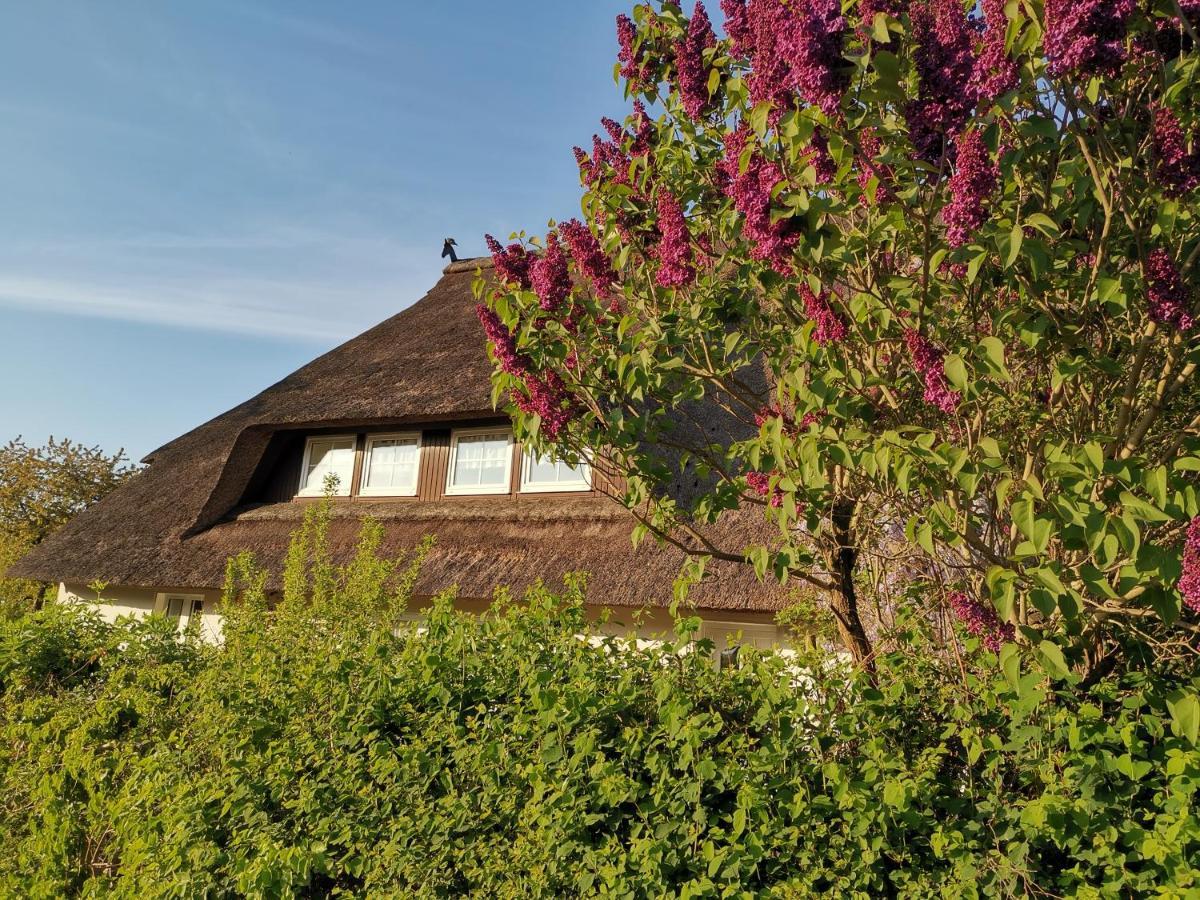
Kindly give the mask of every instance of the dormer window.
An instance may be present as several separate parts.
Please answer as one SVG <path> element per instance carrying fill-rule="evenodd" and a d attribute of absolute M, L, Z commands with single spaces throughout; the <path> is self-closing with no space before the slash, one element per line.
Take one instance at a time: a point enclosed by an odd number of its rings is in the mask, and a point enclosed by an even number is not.
<path fill-rule="evenodd" d="M 513 450 L 512 432 L 508 428 L 457 429 L 452 433 L 446 495 L 485 494 L 506 494 L 510 491 Z"/>
<path fill-rule="evenodd" d="M 572 467 L 565 462 L 551 457 L 539 457 L 530 449 L 523 454 L 521 489 L 522 493 L 536 493 L 586 491 L 591 489 L 591 476 L 590 467 L 587 462 L 581 460 L 578 466 Z"/>
<path fill-rule="evenodd" d="M 301 473 L 301 479 L 298 496 L 323 496 L 326 490 L 326 479 L 332 476 L 336 477 L 337 483 L 334 493 L 337 497 L 350 495 L 354 471 L 356 437 L 352 435 L 310 436 L 306 443 Z"/>
<path fill-rule="evenodd" d="M 421 442 L 419 433 L 403 433 L 399 434 L 372 434 L 367 437 L 362 483 L 359 493 L 363 496 L 416 496 Z"/>

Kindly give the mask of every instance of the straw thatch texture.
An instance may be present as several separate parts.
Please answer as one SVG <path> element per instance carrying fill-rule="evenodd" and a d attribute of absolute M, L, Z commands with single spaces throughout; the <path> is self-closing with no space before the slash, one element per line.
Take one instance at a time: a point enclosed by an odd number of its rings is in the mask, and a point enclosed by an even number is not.
<path fill-rule="evenodd" d="M 304 513 L 304 502 L 277 503 L 250 509 L 238 507 L 274 433 L 281 429 L 449 422 L 491 415 L 489 365 L 470 287 L 481 260 L 466 260 L 450 265 L 435 287 L 414 305 L 305 366 L 260 394 L 148 455 L 146 469 L 41 544 L 9 571 L 13 576 L 81 584 L 100 579 L 114 586 L 219 587 L 228 555 L 251 549 L 269 568 L 278 569 L 290 533 Z M 666 604 L 683 555 L 677 550 L 648 543 L 635 551 L 630 544 L 631 517 L 612 501 L 601 497 L 460 498 L 430 503 L 357 501 L 337 504 L 331 538 L 340 555 L 349 553 L 364 513 L 383 521 L 388 551 L 410 547 L 430 532 L 439 541 L 423 573 L 420 590 L 427 594 L 456 583 L 464 596 L 487 597 L 498 583 L 520 588 L 538 578 L 557 582 L 565 572 L 584 570 L 593 573 L 591 595 L 609 605 Z M 780 607 L 781 592 L 758 583 L 745 565 L 714 565 L 714 579 L 696 590 L 693 600 L 704 607 L 766 611 Z M 749 533 L 764 527 L 753 511 L 726 517 L 721 526 L 738 549 L 753 540 Z"/>

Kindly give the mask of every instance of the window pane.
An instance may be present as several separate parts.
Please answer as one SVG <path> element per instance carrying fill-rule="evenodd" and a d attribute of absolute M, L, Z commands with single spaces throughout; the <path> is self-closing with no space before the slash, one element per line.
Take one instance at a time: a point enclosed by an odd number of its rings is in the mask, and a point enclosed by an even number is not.
<path fill-rule="evenodd" d="M 416 483 L 419 453 L 416 438 L 402 438 L 400 439 L 381 439 L 372 442 L 369 455 L 366 487 L 373 489 L 395 489 L 412 490 Z"/>
<path fill-rule="evenodd" d="M 559 479 L 559 463 L 552 459 L 533 457 L 528 468 L 528 480 L 533 483 L 556 483 Z"/>
<path fill-rule="evenodd" d="M 464 435 L 458 439 L 451 484 L 456 487 L 498 487 L 506 485 L 506 472 L 510 447 L 507 434 L 490 434 L 486 435 Z"/>
<path fill-rule="evenodd" d="M 326 476 L 336 475 L 338 479 L 338 493 L 348 493 L 353 472 L 354 458 L 354 440 L 347 438 L 319 439 L 310 442 L 308 456 L 308 467 L 304 483 L 304 490 L 311 492 L 323 492 Z"/>
<path fill-rule="evenodd" d="M 586 462 L 581 462 L 578 467 L 572 467 L 565 462 L 547 457 L 537 457 L 530 454 L 527 459 L 526 484 L 542 486 L 551 485 L 564 485 L 576 487 L 589 481 L 589 469 Z"/>
<path fill-rule="evenodd" d="M 179 619 L 182 612 L 184 600 L 178 597 L 167 598 L 166 615 L 170 618 L 175 619 Z"/>

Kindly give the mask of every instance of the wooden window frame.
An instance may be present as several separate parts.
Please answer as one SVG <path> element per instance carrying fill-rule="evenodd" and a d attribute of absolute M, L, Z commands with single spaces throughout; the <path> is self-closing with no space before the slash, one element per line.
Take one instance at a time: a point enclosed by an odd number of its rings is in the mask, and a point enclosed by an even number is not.
<path fill-rule="evenodd" d="M 529 471 L 533 461 L 534 452 L 532 448 L 523 447 L 521 454 L 521 469 L 519 487 L 519 493 L 581 493 L 591 491 L 593 486 L 592 479 L 593 472 L 590 460 L 585 457 L 580 460 L 585 473 L 582 479 L 572 482 L 529 482 Z"/>
<path fill-rule="evenodd" d="M 310 490 L 306 488 L 309 472 L 312 444 L 316 441 L 333 441 L 342 440 L 351 442 L 353 452 L 357 454 L 359 437 L 357 433 L 346 434 L 316 434 L 306 436 L 304 450 L 301 462 L 299 482 L 296 493 L 296 497 L 322 497 L 325 493 L 323 485 L 318 489 Z M 353 493 L 355 477 L 355 468 L 352 464 L 349 477 L 345 480 L 345 484 L 339 484 L 338 489 L 333 496 L 342 497 L 349 497 Z"/>
<path fill-rule="evenodd" d="M 168 591 L 156 593 L 154 612 L 165 616 L 169 615 L 169 602 L 174 599 L 181 599 L 186 605 L 186 618 L 182 609 L 178 621 L 180 630 L 186 629 L 191 623 L 193 616 L 199 615 L 201 622 L 204 614 L 203 606 L 207 601 L 204 594 Z M 201 604 L 201 609 L 197 615 L 196 604 Z"/>
<path fill-rule="evenodd" d="M 357 495 L 364 497 L 417 497 L 422 469 L 422 431 L 407 431 L 405 432 L 396 432 L 366 433 L 362 464 L 359 480 Z M 369 485 L 370 463 L 373 446 L 376 442 L 385 440 L 415 440 L 417 456 L 413 482 L 410 490 L 400 491 L 391 487 L 373 489 Z"/>
<path fill-rule="evenodd" d="M 515 442 L 512 428 L 501 425 L 451 429 L 450 444 L 447 460 L 444 495 L 449 497 L 510 495 L 512 491 L 512 473 Z M 503 484 L 494 486 L 486 486 L 482 485 L 457 487 L 453 484 L 453 479 L 460 436 L 504 434 L 506 438 L 505 469 L 505 478 Z"/>

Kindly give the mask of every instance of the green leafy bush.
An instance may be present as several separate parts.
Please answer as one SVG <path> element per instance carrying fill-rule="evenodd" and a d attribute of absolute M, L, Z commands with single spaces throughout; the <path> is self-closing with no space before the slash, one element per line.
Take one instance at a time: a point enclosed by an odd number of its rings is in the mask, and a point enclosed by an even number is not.
<path fill-rule="evenodd" d="M 587 624 L 579 579 L 558 596 L 540 588 L 478 617 L 456 612 L 443 596 L 421 625 L 399 623 L 421 552 L 405 567 L 377 559 L 377 529 L 368 525 L 361 554 L 344 570 L 329 565 L 316 519 L 294 545 L 285 597 L 269 604 L 252 560 L 232 564 L 226 643 L 215 649 L 175 635 L 163 620 L 109 625 L 72 610 L 48 609 L 0 629 L 0 896 L 47 897 L 72 895 L 163 896 L 780 896 L 978 895 L 1187 896 L 1200 889 L 1200 826 L 1192 808 L 1200 779 L 1195 717 L 1177 674 L 1135 670 L 1086 685 L 1051 681 L 1008 649 L 998 678 L 994 659 L 973 647 L 962 662 L 934 653 L 917 625 L 880 659 L 875 682 L 823 662 L 745 653 L 740 669 L 717 671 L 706 654 L 625 650 Z"/>

